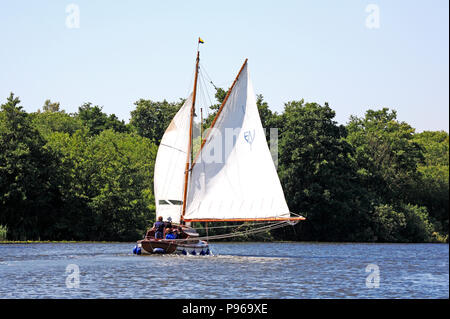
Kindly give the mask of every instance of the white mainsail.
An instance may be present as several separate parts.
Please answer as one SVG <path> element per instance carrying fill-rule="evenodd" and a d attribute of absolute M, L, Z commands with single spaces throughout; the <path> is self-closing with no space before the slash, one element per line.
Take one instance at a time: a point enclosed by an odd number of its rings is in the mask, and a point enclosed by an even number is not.
<path fill-rule="evenodd" d="M 189 180 L 186 210 L 184 217 L 185 221 L 206 220 L 240 220 L 265 218 L 289 218 L 290 214 L 278 176 L 268 147 L 256 104 L 256 98 L 248 73 L 247 64 L 245 64 L 227 100 L 192 169 Z"/>
<path fill-rule="evenodd" d="M 156 216 L 162 216 L 166 221 L 170 216 L 174 223 L 179 223 L 181 214 L 184 184 L 185 169 L 188 147 L 189 136 L 190 114 L 192 103 L 192 93 L 177 113 L 166 130 L 162 138 L 157 154 L 154 173 L 154 187 L 156 207 Z"/>

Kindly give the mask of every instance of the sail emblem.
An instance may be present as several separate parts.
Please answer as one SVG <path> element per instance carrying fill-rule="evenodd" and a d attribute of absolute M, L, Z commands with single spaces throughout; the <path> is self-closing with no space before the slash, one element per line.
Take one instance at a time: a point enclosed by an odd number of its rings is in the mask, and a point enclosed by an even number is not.
<path fill-rule="evenodd" d="M 255 130 L 249 131 L 251 130 L 244 132 L 244 139 L 247 140 L 245 141 L 251 145 L 253 143 L 255 136 Z"/>

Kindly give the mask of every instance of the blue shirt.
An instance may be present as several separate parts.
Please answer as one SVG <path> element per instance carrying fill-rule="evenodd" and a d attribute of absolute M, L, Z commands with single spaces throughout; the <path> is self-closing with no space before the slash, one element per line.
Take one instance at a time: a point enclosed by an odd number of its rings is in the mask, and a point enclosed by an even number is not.
<path fill-rule="evenodd" d="M 156 231 L 159 232 L 163 232 L 164 228 L 164 222 L 157 221 L 154 226 L 155 226 Z"/>
<path fill-rule="evenodd" d="M 166 235 L 166 239 L 176 239 L 176 236 L 172 233 L 170 233 Z"/>

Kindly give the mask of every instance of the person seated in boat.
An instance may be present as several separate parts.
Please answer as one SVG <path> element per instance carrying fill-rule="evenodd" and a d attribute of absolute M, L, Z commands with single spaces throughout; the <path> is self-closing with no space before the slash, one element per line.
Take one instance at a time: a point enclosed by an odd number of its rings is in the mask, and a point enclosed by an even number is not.
<path fill-rule="evenodd" d="M 177 231 L 177 239 L 183 239 L 187 237 L 187 236 L 183 231 L 182 227 L 181 226 L 177 226 L 179 227 L 176 227 Z"/>
<path fill-rule="evenodd" d="M 176 239 L 176 236 L 173 230 L 171 229 L 173 228 L 167 228 L 166 230 L 166 234 L 165 238 L 168 239 Z"/>
<path fill-rule="evenodd" d="M 158 221 L 154 223 L 153 229 L 155 232 L 155 239 L 161 239 L 163 238 L 164 230 L 165 225 L 163 221 L 163 217 L 161 216 L 159 216 L 158 219 Z"/>
<path fill-rule="evenodd" d="M 173 228 L 173 231 L 174 239 L 178 239 L 179 237 L 179 232 L 177 227 Z"/>
<path fill-rule="evenodd" d="M 171 228 L 164 227 L 166 228 L 164 228 L 163 237 L 166 238 L 166 235 L 170 232 Z"/>
<path fill-rule="evenodd" d="M 165 228 L 172 228 L 172 222 L 171 224 L 172 218 L 170 217 L 168 217 L 166 222 L 165 223 Z"/>
<path fill-rule="evenodd" d="M 164 238 L 166 238 L 166 234 L 172 229 L 172 222 L 171 224 L 172 218 L 170 216 L 166 219 L 168 220 L 164 222 L 165 227 L 164 230 Z"/>

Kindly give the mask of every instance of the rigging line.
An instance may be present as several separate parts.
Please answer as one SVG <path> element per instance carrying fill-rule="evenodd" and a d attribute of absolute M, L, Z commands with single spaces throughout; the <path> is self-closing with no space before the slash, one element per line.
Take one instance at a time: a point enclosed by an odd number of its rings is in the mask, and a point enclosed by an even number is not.
<path fill-rule="evenodd" d="M 202 64 L 202 71 L 204 71 L 205 72 L 201 74 L 203 82 L 205 83 L 205 87 L 207 87 L 207 82 L 209 79 L 209 83 L 211 83 L 217 93 L 218 88 L 213 82 L 206 70 Z M 206 108 L 206 117 L 204 118 L 208 118 L 210 114 L 210 107 L 214 105 L 213 104 L 212 100 L 208 91 L 207 90 L 209 102 L 210 103 L 208 108 Z"/>
<path fill-rule="evenodd" d="M 214 239 L 222 239 L 229 238 L 246 235 L 254 234 L 263 232 L 283 227 L 287 226 L 288 224 L 284 222 L 281 222 L 281 223 L 269 226 L 262 227 L 252 230 L 247 230 L 228 234 L 211 236 L 210 235 L 209 240 Z M 195 239 L 198 240 L 202 240 L 206 238 L 204 237 L 199 237 Z"/>
<path fill-rule="evenodd" d="M 206 107 L 207 103 L 206 98 L 206 92 L 205 94 L 206 89 L 202 80 L 202 74 L 200 69 L 199 76 L 199 83 L 200 93 L 202 101 L 202 105 Z"/>
<path fill-rule="evenodd" d="M 201 74 L 200 73 L 199 80 L 199 85 L 201 88 L 201 97 L 202 103 L 201 107 L 202 109 L 205 108 L 206 110 L 207 106 L 207 101 L 206 97 L 204 84 L 202 80 Z M 201 116 L 200 118 L 199 116 L 199 129 L 203 125 Z M 204 137 L 200 136 L 200 142 L 201 144 L 201 139 Z"/>
<path fill-rule="evenodd" d="M 199 92 L 199 103 L 200 101 L 199 105 L 198 103 L 199 109 L 205 107 L 206 107 L 207 103 L 205 96 L 205 89 L 204 85 L 202 81 L 201 72 L 199 72 L 198 90 Z M 200 112 L 197 115 L 198 119 L 199 119 L 198 123 L 201 123 Z"/>
<path fill-rule="evenodd" d="M 232 233 L 226 234 L 222 234 L 211 236 L 209 236 L 209 239 L 218 239 L 229 238 L 243 235 L 248 234 L 256 233 L 272 229 L 283 227 L 289 225 L 284 221 L 280 222 L 274 223 L 273 224 L 253 229 Z M 207 237 L 194 237 L 196 238 L 188 239 L 176 239 L 173 241 L 191 241 L 202 240 L 206 238 Z"/>
<path fill-rule="evenodd" d="M 212 106 L 213 105 L 209 90 L 206 90 L 206 95 L 208 98 L 209 103 L 208 108 Z M 202 71 L 201 78 L 204 84 L 205 88 L 209 86 L 207 84 L 206 82 L 205 75 Z"/>
<path fill-rule="evenodd" d="M 202 88 L 203 107 L 206 111 L 208 108 L 208 102 L 206 97 L 210 98 L 209 97 L 209 95 L 205 85 L 202 72 L 200 72 L 199 77 Z M 202 121 L 199 122 L 203 125 Z"/>
<path fill-rule="evenodd" d="M 186 153 L 186 151 L 182 150 L 172 146 L 162 143 L 160 143 L 160 147 L 161 145 L 164 146 L 165 146 L 173 149 L 183 153 Z"/>
<path fill-rule="evenodd" d="M 200 115 L 201 111 L 197 112 L 200 108 L 207 108 L 206 90 L 202 76 L 202 71 L 201 67 L 199 67 L 198 78 L 198 86 L 197 90 L 198 94 L 198 101 L 196 109 L 196 118 L 197 120 L 195 124 L 197 128 L 195 131 L 195 135 L 194 140 L 196 140 L 196 142 L 199 137 L 200 138 L 199 142 L 193 150 L 194 154 L 195 154 L 199 151 L 202 141 L 203 136 L 200 136 L 200 132 L 202 131 L 201 126 L 202 125 Z"/>
<path fill-rule="evenodd" d="M 197 91 L 198 101 L 196 109 L 196 117 L 197 121 L 196 124 L 197 128 L 196 133 L 195 140 L 199 138 L 199 144 L 193 150 L 194 154 L 198 154 L 204 140 L 204 136 L 203 136 L 199 133 L 202 132 L 202 127 L 204 124 L 200 116 L 201 111 L 199 109 L 203 107 L 206 111 L 206 116 L 203 117 L 203 121 L 206 122 L 206 120 L 209 116 L 208 108 L 212 104 L 208 104 L 208 99 L 210 103 L 211 103 L 211 99 L 205 87 L 206 87 L 203 75 L 201 72 L 201 68 L 199 68 L 198 76 L 198 80 Z M 203 135 L 206 133 L 208 128 L 203 131 Z"/>
<path fill-rule="evenodd" d="M 207 102 L 205 98 L 205 113 L 206 113 L 203 119 L 204 121 L 203 125 L 204 124 L 206 124 L 208 119 L 209 119 L 211 112 L 210 114 L 211 107 L 213 104 L 209 91 L 206 91 L 206 97 L 208 98 Z M 207 131 L 209 128 L 210 127 L 206 126 L 204 132 L 204 136 L 202 137 L 203 139 L 206 135 Z M 206 86 L 205 80 L 202 73 L 201 81 L 202 80 L 205 86 Z"/>
<path fill-rule="evenodd" d="M 195 128 L 196 128 L 193 133 L 193 140 L 195 141 L 193 151 L 194 154 L 198 151 L 201 141 L 197 142 L 200 137 L 200 132 L 199 134 L 201 122 L 200 117 L 201 114 L 200 109 L 203 106 L 204 102 L 204 94 L 202 84 L 199 76 L 199 78 L 197 91 L 198 95 L 198 102 L 195 113 L 196 113 L 195 122 Z"/>
<path fill-rule="evenodd" d="M 211 239 L 224 238 L 233 237 L 237 236 L 241 234 L 250 234 L 256 232 L 258 232 L 264 230 L 269 230 L 277 226 L 274 224 L 270 225 L 267 225 L 263 227 L 260 227 L 249 229 L 240 230 L 240 231 L 235 230 L 230 233 L 226 234 L 209 235 L 210 240 Z M 204 236 L 205 235 L 201 236 L 204 237 Z"/>
<path fill-rule="evenodd" d="M 301 215 L 293 212 L 289 212 L 292 214 L 298 217 L 304 217 Z"/>
<path fill-rule="evenodd" d="M 199 70 L 199 74 L 198 79 L 199 93 L 201 100 L 201 104 L 199 104 L 199 107 L 204 105 L 205 97 L 204 99 L 205 89 L 203 85 L 201 74 L 201 70 Z"/>
<path fill-rule="evenodd" d="M 211 83 L 215 90 L 216 89 L 217 91 L 217 88 L 215 84 L 213 82 L 211 78 L 206 70 L 203 66 L 202 63 L 201 65 L 205 72 L 205 74 L 207 77 L 209 81 L 209 83 Z"/>
<path fill-rule="evenodd" d="M 295 225 L 300 221 L 294 221 L 292 222 L 288 222 L 289 224 L 293 226 L 294 225 Z M 292 212 L 289 213 L 292 214 L 296 216 L 297 217 L 304 217 L 300 215 Z M 294 227 L 294 231 L 295 233 L 295 229 Z"/>
<path fill-rule="evenodd" d="M 204 82 L 206 87 L 207 85 L 208 87 L 207 82 L 208 80 L 205 78 L 208 77 L 206 70 L 202 70 L 205 72 L 203 73 L 202 71 L 202 79 Z M 210 103 L 208 108 L 206 110 L 209 116 L 209 111 L 208 111 L 211 106 L 213 105 L 212 100 L 214 99 L 211 99 L 209 92 L 208 94 L 208 98 Z M 217 88 L 213 85 L 215 89 Z M 210 83 L 212 82 L 211 80 Z"/>
<path fill-rule="evenodd" d="M 208 108 L 212 106 L 213 104 L 210 96 L 208 91 L 206 90 L 207 95 L 209 102 L 209 106 Z M 201 72 L 201 79 L 204 83 L 205 88 L 207 87 L 206 80 L 204 76 L 203 72 Z"/>
<path fill-rule="evenodd" d="M 213 82 L 211 77 L 209 75 L 205 68 L 203 67 L 202 63 L 199 64 L 202 65 L 202 66 L 205 72 L 206 78 L 207 76 L 208 83 L 210 83 L 214 88 L 216 91 L 219 88 L 225 87 L 229 87 L 231 82 L 230 81 L 222 82 L 219 84 L 218 85 L 220 86 L 218 86 Z"/>
<path fill-rule="evenodd" d="M 208 237 L 209 240 L 220 239 L 230 238 L 240 236 L 258 233 L 266 231 L 283 227 L 290 225 L 284 221 L 270 225 L 265 226 L 249 230 L 227 234 L 223 234 L 211 236 Z M 190 240 L 203 240 L 207 238 L 205 237 L 197 237 Z M 191 239 L 177 239 L 175 241 L 188 241 Z"/>

